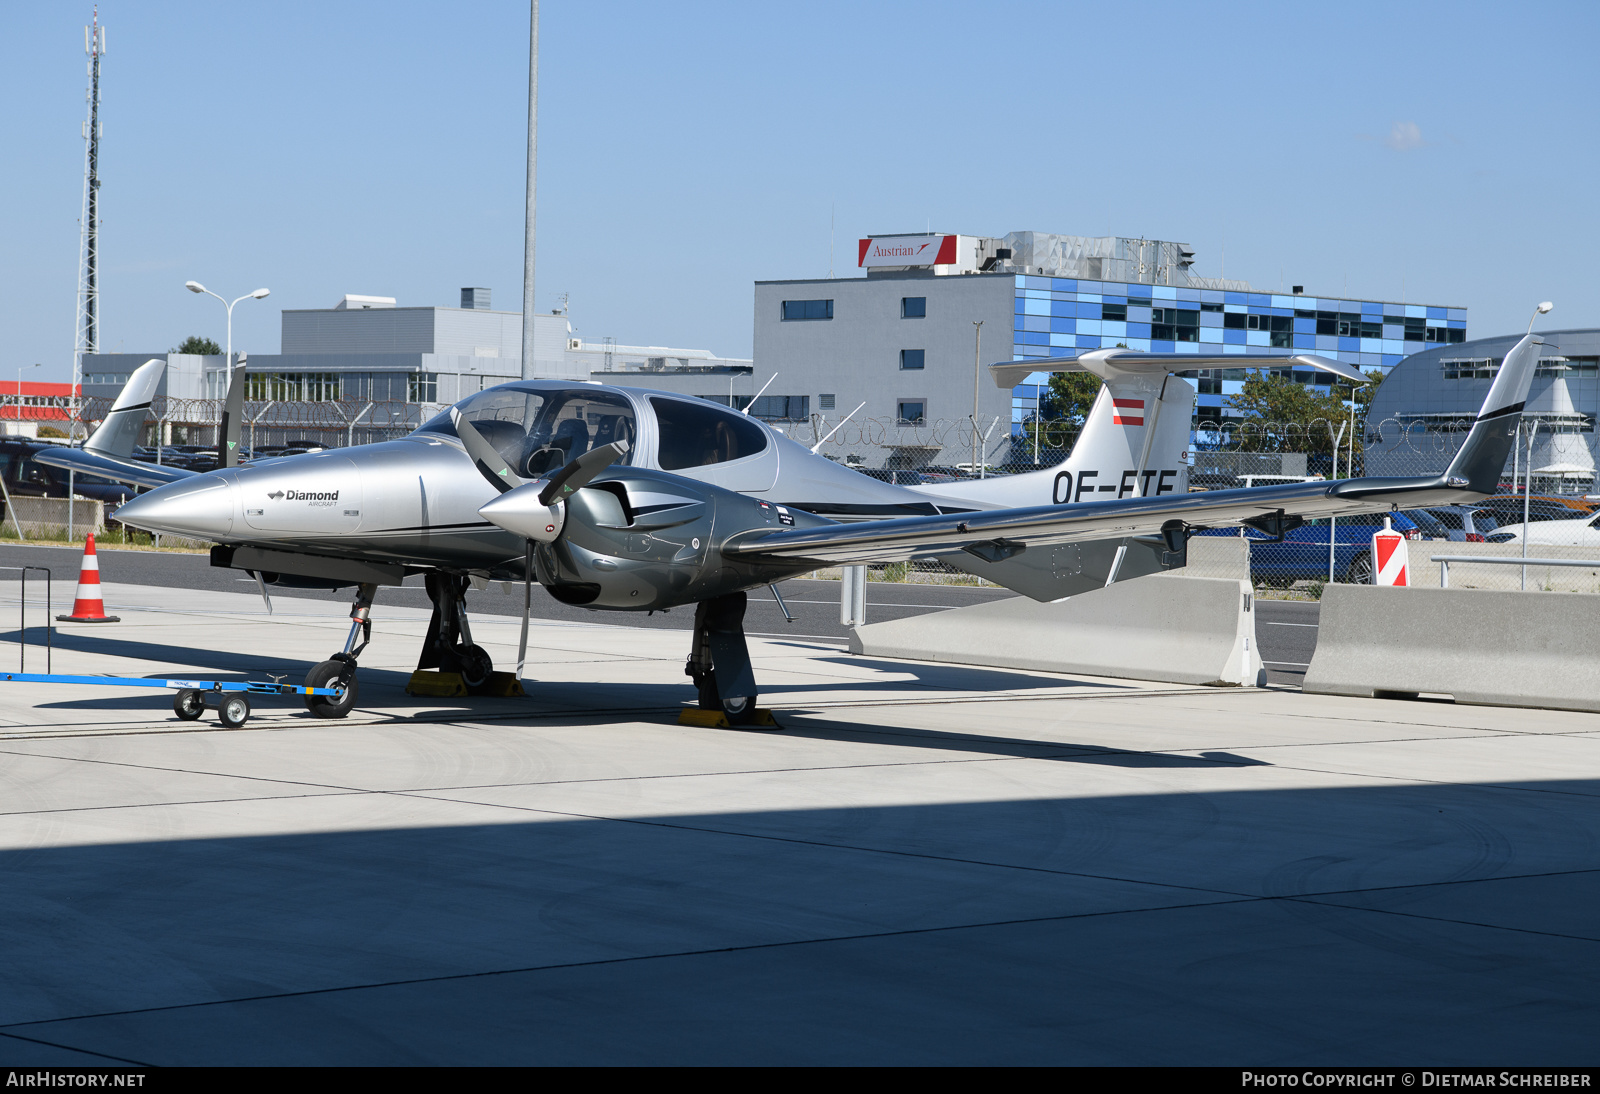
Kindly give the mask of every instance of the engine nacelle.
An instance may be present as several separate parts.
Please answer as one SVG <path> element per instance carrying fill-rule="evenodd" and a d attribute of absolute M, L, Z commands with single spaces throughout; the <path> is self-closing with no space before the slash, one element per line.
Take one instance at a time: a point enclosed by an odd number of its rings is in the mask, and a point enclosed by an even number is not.
<path fill-rule="evenodd" d="M 755 563 L 725 559 L 720 548 L 731 538 L 770 529 L 817 527 L 834 521 L 668 473 L 618 466 L 572 494 L 564 503 L 565 517 L 560 535 L 550 542 L 536 543 L 534 554 L 537 579 L 555 598 L 569 604 L 614 610 L 661 610 L 759 586 L 814 569 L 815 563 Z M 530 485 L 511 491 L 483 508 L 484 514 L 507 527 L 515 520 L 511 511 L 539 505 Z"/>

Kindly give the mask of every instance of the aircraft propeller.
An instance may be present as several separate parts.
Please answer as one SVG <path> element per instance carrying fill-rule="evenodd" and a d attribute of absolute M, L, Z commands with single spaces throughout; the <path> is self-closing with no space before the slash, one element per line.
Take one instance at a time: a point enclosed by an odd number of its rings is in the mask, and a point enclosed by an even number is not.
<path fill-rule="evenodd" d="M 534 542 L 553 543 L 565 528 L 566 500 L 630 451 L 628 441 L 621 440 L 596 448 L 569 461 L 546 480 L 527 480 L 513 471 L 500 454 L 458 410 L 452 408 L 451 417 L 459 439 L 481 473 L 503 496 L 515 493 L 518 497 L 493 501 L 481 511 L 495 523 L 525 538 L 525 600 L 519 642 L 517 674 L 520 680 L 525 663 L 530 618 Z M 525 496 L 538 486 L 533 499 Z"/>

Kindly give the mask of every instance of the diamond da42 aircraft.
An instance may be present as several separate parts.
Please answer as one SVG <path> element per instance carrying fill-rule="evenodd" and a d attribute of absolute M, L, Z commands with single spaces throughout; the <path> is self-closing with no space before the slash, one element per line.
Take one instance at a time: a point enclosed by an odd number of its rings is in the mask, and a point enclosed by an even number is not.
<path fill-rule="evenodd" d="M 723 710 L 734 723 L 753 717 L 757 691 L 742 631 L 747 593 L 820 566 L 937 558 L 1043 602 L 1182 563 L 1187 536 L 1197 528 L 1244 524 L 1278 536 L 1309 519 L 1365 511 L 1471 501 L 1496 491 L 1543 341 L 1530 333 L 1507 355 L 1471 431 L 1448 469 L 1438 476 L 1346 479 L 1189 494 L 1186 461 L 1195 391 L 1175 371 L 1238 366 L 1242 359 L 1110 350 L 990 366 L 997 386 L 1009 388 L 1034 371 L 1088 370 L 1104 381 L 1077 443 L 1063 464 L 1031 473 L 921 487 L 895 486 L 846 468 L 738 411 L 690 396 L 594 383 L 521 380 L 473 394 L 401 439 L 236 465 L 244 383 L 240 369 L 230 385 L 216 470 L 198 473 L 137 463 L 130 457 L 160 376 L 160 360 L 135 372 L 104 422 L 83 448 L 52 450 L 37 458 L 61 467 L 154 488 L 118 508 L 117 519 L 136 528 L 212 541 L 212 564 L 246 570 L 262 584 L 356 589 L 346 646 L 307 674 L 307 686 L 344 688 L 342 696 L 306 699 L 318 716 L 341 717 L 355 704 L 357 658 L 371 639 L 371 607 L 378 588 L 422 573 L 434 610 L 417 668 L 459 672 L 470 689 L 488 685 L 494 666 L 473 639 L 463 597 L 472 579 L 524 582 L 519 678 L 525 659 L 532 583 L 563 603 L 616 612 L 696 607 L 687 671 L 704 707 Z M 1248 357 L 1249 364 L 1314 368 L 1362 383 L 1357 369 L 1322 357 Z"/>

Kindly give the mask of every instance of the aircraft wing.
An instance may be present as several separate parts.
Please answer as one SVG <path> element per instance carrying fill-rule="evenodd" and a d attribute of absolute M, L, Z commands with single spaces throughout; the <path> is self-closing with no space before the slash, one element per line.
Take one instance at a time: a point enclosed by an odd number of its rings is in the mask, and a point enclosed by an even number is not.
<path fill-rule="evenodd" d="M 148 487 L 157 487 L 196 475 L 198 472 L 175 467 L 149 464 L 127 458 L 105 455 L 86 448 L 74 448 L 50 446 L 32 456 L 37 462 L 71 471 L 99 476 L 113 481 Z"/>
<path fill-rule="evenodd" d="M 1153 497 L 1132 497 L 1094 502 L 909 518 L 765 533 L 761 529 L 724 547 L 725 554 L 744 559 L 814 560 L 823 564 L 881 563 L 936 556 L 962 549 L 991 562 L 1034 547 L 1162 533 L 1164 526 L 1199 528 L 1245 524 L 1269 526 L 1278 514 L 1302 520 L 1382 509 L 1458 503 L 1479 498 L 1463 479 L 1436 476 L 1411 479 L 1382 478 L 1284 484 L 1278 486 Z"/>
<path fill-rule="evenodd" d="M 1174 546 L 1186 529 L 1245 524 L 1270 533 L 1289 530 L 1303 520 L 1366 511 L 1475 501 L 1497 490 L 1527 397 L 1543 339 L 1530 333 L 1508 352 L 1466 440 L 1444 474 L 1419 477 L 1374 477 L 1177 495 L 1131 496 L 1072 504 L 994 510 L 775 531 L 759 527 L 729 540 L 723 554 L 746 560 L 812 560 L 819 563 L 848 564 L 898 561 L 963 551 L 989 562 L 1004 561 L 1032 548 L 1090 540 L 1163 534 Z M 1096 351 L 1084 355 L 1100 368 L 1117 355 Z M 1118 488 L 1118 493 L 1138 494 L 1138 482 Z M 1148 362 L 1146 355 L 1134 354 L 1133 362 Z"/>

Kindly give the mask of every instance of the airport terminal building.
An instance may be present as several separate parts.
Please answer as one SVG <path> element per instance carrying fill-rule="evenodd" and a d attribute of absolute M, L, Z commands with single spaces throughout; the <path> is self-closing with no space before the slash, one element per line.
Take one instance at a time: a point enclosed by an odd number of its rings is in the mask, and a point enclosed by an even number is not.
<path fill-rule="evenodd" d="M 866 277 L 758 282 L 755 287 L 754 380 L 758 385 L 777 372 L 785 392 L 810 400 L 810 410 L 835 420 L 864 401 L 860 416 L 874 422 L 857 454 L 872 466 L 871 448 L 903 458 L 916 446 L 905 444 L 906 430 L 965 420 L 974 414 L 974 374 L 994 361 L 1064 356 L 1115 345 L 1152 352 L 1238 355 L 1240 368 L 1183 373 L 1198 387 L 1196 423 L 1238 417 L 1224 400 L 1241 389 L 1251 356 L 1290 350 L 1316 353 L 1369 369 L 1391 369 L 1409 353 L 1465 342 L 1466 310 L 1454 307 L 1262 292 L 1241 281 L 1204 278 L 1193 273 L 1195 251 L 1184 244 L 1117 237 L 1087 238 L 1018 231 L 1002 238 L 949 235 L 875 236 L 859 241 L 859 263 Z M 975 384 L 978 423 L 1005 422 L 984 446 L 990 454 L 1033 412 L 1043 373 L 1008 393 L 995 388 L 984 373 Z M 1307 372 L 1293 377 L 1315 387 L 1321 375 Z M 924 452 L 948 437 L 949 429 L 920 446 Z M 944 442 L 944 460 L 962 446 Z"/>

